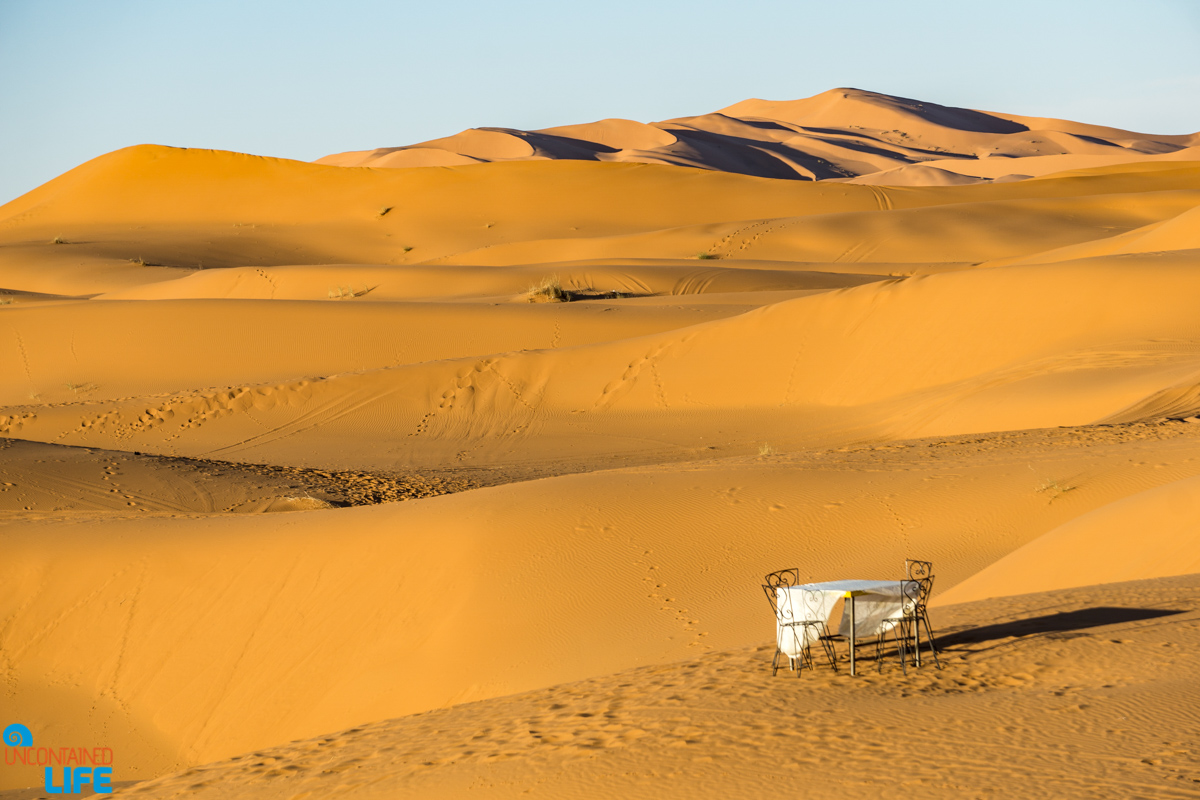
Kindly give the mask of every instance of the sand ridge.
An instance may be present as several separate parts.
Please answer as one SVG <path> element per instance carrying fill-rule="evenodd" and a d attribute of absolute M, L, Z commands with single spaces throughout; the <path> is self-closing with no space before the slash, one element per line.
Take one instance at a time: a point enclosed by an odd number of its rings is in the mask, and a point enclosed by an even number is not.
<path fill-rule="evenodd" d="M 0 534 L 9 559 L 0 571 L 0 600 L 16 610 L 0 642 L 18 713 L 35 718 L 51 687 L 73 686 L 77 695 L 57 698 L 61 730 L 80 740 L 101 735 L 138 759 L 121 777 L 141 777 L 387 716 L 395 716 L 760 643 L 769 618 L 756 582 L 782 559 L 799 563 L 813 580 L 850 572 L 868 577 L 897 577 L 906 555 L 919 552 L 939 564 L 939 585 L 950 586 L 1050 529 L 1132 492 L 1197 475 L 1197 425 L 1178 422 L 865 445 L 851 450 L 735 458 L 566 475 L 392 504 L 285 514 L 181 515 L 169 520 L 138 514 L 79 520 L 60 513 L 6 525 Z M 95 667 L 65 658 L 88 630 L 98 633 Z M 176 686 L 193 678 L 198 658 L 215 678 L 205 692 L 178 693 Z M 581 591 L 580 576 L 604 576 L 604 592 Z M 102 713 L 85 713 L 93 697 L 105 698 Z M 489 609 L 488 624 L 478 624 L 480 603 Z M 758 531 L 731 539 L 730 531 Z"/>
<path fill-rule="evenodd" d="M 364 725 L 261 750 L 128 787 L 120 795 L 132 797 L 216 796 L 290 797 L 306 792 L 353 797 L 456 797 L 475 789 L 496 797 L 685 797 L 778 791 L 780 781 L 803 781 L 806 792 L 873 798 L 900 786 L 936 797 L 1002 791 L 1015 776 L 1027 797 L 1194 797 L 1200 780 L 1200 754 L 1187 707 L 1197 701 L 1195 685 L 1181 674 L 1199 646 L 1198 578 L 1191 576 L 1166 582 L 1137 582 L 948 607 L 938 612 L 945 670 L 926 668 L 903 677 L 893 661 L 883 674 L 835 675 L 826 667 L 802 679 L 770 677 L 767 645 L 716 652 L 685 661 Z"/>
<path fill-rule="evenodd" d="M 456 135 L 407 146 L 335 154 L 318 159 L 315 163 L 382 168 L 437 166 L 535 159 L 556 159 L 669 164 L 781 179 L 834 180 L 896 186 L 935 186 L 1029 177 L 1070 169 L 1141 161 L 1200 160 L 1200 136 L 1156 136 L 1054 119 L 1040 119 L 962 109 L 854 89 L 834 89 L 806 99 L 782 102 L 749 99 L 714 113 L 647 124 L 618 118 L 532 131 L 501 128 L 468 129 Z"/>
<path fill-rule="evenodd" d="M 0 208 L 0 673 L 6 714 L 29 723 L 38 742 L 97 742 L 120 753 L 114 777 L 135 794 L 461 795 L 467 788 L 578 797 L 765 793 L 793 771 L 830 796 L 878 796 L 883 773 L 931 796 L 1188 796 L 1196 776 L 1193 742 L 1159 727 L 1193 728 L 1194 571 L 1200 568 L 1194 530 L 1200 455 L 1200 334 L 1196 319 L 1200 141 L 954 108 L 852 90 L 791 102 L 746 101 L 716 113 L 652 124 L 613 120 L 534 131 L 476 129 L 429 143 L 312 162 L 143 144 L 96 158 Z M 952 662 L 943 673 L 763 678 L 771 623 L 759 586 L 765 572 L 797 564 L 805 579 L 896 578 L 911 555 L 936 562 L 935 610 Z M 897 739 L 934 756 L 897 769 Z M 37 782 L 5 768 L 0 789 Z"/>

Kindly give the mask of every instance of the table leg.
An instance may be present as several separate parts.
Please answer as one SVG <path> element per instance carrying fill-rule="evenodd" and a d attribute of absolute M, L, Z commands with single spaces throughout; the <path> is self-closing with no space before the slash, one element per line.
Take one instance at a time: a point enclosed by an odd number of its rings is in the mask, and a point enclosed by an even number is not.
<path fill-rule="evenodd" d="M 851 594 L 847 599 L 849 606 L 849 623 L 850 631 L 849 635 L 850 647 L 850 672 L 851 676 L 856 676 L 856 640 L 855 617 L 855 598 Z"/>

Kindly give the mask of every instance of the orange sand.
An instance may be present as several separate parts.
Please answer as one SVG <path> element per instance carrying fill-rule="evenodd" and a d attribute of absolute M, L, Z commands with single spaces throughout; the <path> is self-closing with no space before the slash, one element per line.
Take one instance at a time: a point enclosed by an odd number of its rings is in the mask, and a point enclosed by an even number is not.
<path fill-rule="evenodd" d="M 0 209 L 0 573 L 0 660 L 7 718 L 30 725 L 36 742 L 112 746 L 120 782 L 169 776 L 134 788 L 144 796 L 460 796 L 469 787 L 548 796 L 749 795 L 795 773 L 832 796 L 878 797 L 880 774 L 904 775 L 927 796 L 1189 796 L 1199 779 L 1193 696 L 1200 514 L 1200 276 L 1200 141 L 950 108 L 846 89 L 791 103 L 748 101 L 711 115 L 648 125 L 620 120 L 528 132 L 479 129 L 418 146 L 304 162 L 142 145 L 92 160 Z M 764 572 L 797 564 L 805 578 L 897 578 L 906 555 L 936 562 L 938 624 L 953 629 L 947 671 L 848 677 L 769 678 L 771 618 L 758 586 Z M 1061 610 L 1085 616 L 1098 606 L 1183 610 L 1169 624 L 1109 614 L 1082 638 L 1040 636 L 977 647 L 966 629 Z M 920 730 L 921 764 L 897 756 L 907 719 Z M 4 767 L 0 789 L 39 785 L 40 770 Z M 1153 729 L 1151 713 L 1181 733 Z"/>

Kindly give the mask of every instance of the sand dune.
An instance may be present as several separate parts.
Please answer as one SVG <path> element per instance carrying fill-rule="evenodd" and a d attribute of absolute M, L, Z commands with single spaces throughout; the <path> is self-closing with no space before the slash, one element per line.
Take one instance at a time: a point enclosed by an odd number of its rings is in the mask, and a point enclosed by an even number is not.
<path fill-rule="evenodd" d="M 723 460 L 566 476 L 389 505 L 291 514 L 208 516 L 31 519 L 0 534 L 11 557 L 0 569 L 0 602 L 15 610 L 2 641 L 19 716 L 36 718 L 51 686 L 79 687 L 53 700 L 58 728 L 78 741 L 105 735 L 142 765 L 124 776 L 140 777 L 354 724 L 757 643 L 769 634 L 770 616 L 760 594 L 744 590 L 783 558 L 814 574 L 896 575 L 906 552 L 922 552 L 939 563 L 939 578 L 949 585 L 1062 522 L 1143 487 L 1195 475 L 1200 436 L 1195 425 L 1179 424 L 1075 435 L 1042 433 L 908 443 L 903 447 Z M 83 664 L 68 657 L 82 635 L 93 636 L 92 659 Z M 1053 479 L 1080 485 L 1061 496 L 1045 484 Z M 1147 459 L 1166 466 L 1149 472 L 1136 466 Z M 102 713 L 86 713 L 97 696 L 105 702 Z M 603 592 L 587 588 L 602 575 Z"/>
<path fill-rule="evenodd" d="M 902 677 L 893 663 L 882 676 L 872 672 L 855 679 L 823 672 L 800 681 L 768 678 L 766 647 L 738 648 L 508 697 L 363 725 L 221 761 L 138 785 L 129 797 L 290 797 L 306 792 L 353 797 L 459 797 L 483 790 L 494 797 L 644 797 L 747 796 L 780 792 L 780 784 L 803 784 L 805 794 L 872 799 L 904 787 L 931 796 L 961 796 L 964 791 L 1004 794 L 1018 781 L 1026 798 L 1109 796 L 1177 798 L 1194 797 L 1200 778 L 1200 759 L 1189 736 L 1197 693 L 1186 664 L 1197 653 L 1197 579 L 1192 577 L 1033 595 L 942 609 L 936 619 L 944 631 L 946 669 Z M 897 776 L 897 750 L 905 763 Z"/>
<path fill-rule="evenodd" d="M 954 587 L 940 598 L 942 603 L 963 602 L 984 598 L 1140 579 L 1200 573 L 1200 542 L 1194 531 L 1200 514 L 1200 483 L 1193 477 L 1130 496 L 1085 514 L 1047 533 Z"/>
<path fill-rule="evenodd" d="M 1200 412 L 1200 398 L 1180 390 L 1200 382 L 1200 346 L 1191 297 L 1200 289 L 1186 256 L 1138 262 L 1126 259 L 962 271 L 819 293 L 716 320 L 695 323 L 696 311 L 665 315 L 661 309 L 639 307 L 618 341 L 578 341 L 581 334 L 600 337 L 599 327 L 583 328 L 570 346 L 545 347 L 553 317 L 546 314 L 488 312 L 477 319 L 529 319 L 532 352 L 485 354 L 483 343 L 460 342 L 478 353 L 454 358 L 451 339 L 415 348 L 408 334 L 396 329 L 412 356 L 380 336 L 377 354 L 363 347 L 352 364 L 339 347 L 315 342 L 302 361 L 272 361 L 273 381 L 291 371 L 292 379 L 189 392 L 178 389 L 186 374 L 174 378 L 174 396 L 120 398 L 128 384 L 93 390 L 103 407 L 87 395 L 46 404 L 23 402 L 0 419 L 0 430 L 23 438 L 179 455 L 231 457 L 271 463 L 327 463 L 350 467 L 435 467 L 445 447 L 456 441 L 456 464 L 493 465 L 543 459 L 567 445 L 576 456 L 658 458 L 694 445 L 698 432 L 715 426 L 706 443 L 731 448 L 775 439 L 794 446 L 832 446 L 880 436 L 894 438 L 1150 419 L 1165 415 L 1153 401 L 1169 391 L 1184 399 L 1168 409 L 1177 418 Z M 574 311 L 575 324 L 599 326 L 612 314 L 586 304 L 550 306 Z M 421 326 L 454 319 L 442 306 L 418 313 L 405 309 L 406 323 Z M 388 448 L 366 447 L 350 462 L 346 443 L 384 435 Z M 367 331 L 373 305 L 354 312 L 327 305 L 338 320 L 353 312 Z M 396 326 L 381 303 L 377 325 Z M 320 355 L 339 372 L 302 372 L 321 366 Z M 913 319 L 937 319 L 937 326 L 913 326 Z M 942 341 L 947 326 L 957 332 L 954 342 Z M 256 362 L 245 358 L 240 366 L 246 376 Z M 275 300 L 293 316 L 304 311 Z M 656 333 L 634 324 L 663 326 Z"/>
<path fill-rule="evenodd" d="M 163 777 L 137 793 L 461 795 L 466 785 L 579 797 L 750 793 L 778 780 L 777 746 L 828 795 L 877 796 L 868 772 L 897 768 L 861 726 L 886 739 L 919 717 L 927 761 L 910 778 L 926 795 L 1185 796 L 1199 778 L 1187 747 L 1156 734 L 1152 714 L 1184 724 L 1193 693 L 1185 665 L 1198 561 L 1190 532 L 1200 471 L 1199 140 L 953 108 L 850 89 L 785 103 L 751 100 L 710 114 L 650 124 L 613 119 L 534 131 L 482 128 L 414 146 L 332 156 L 318 163 L 148 145 L 123 149 L 80 166 L 0 209 L 0 646 L 6 715 L 29 724 L 38 743 L 113 747 L 118 781 Z M 771 621 L 759 587 L 764 572 L 796 564 L 805 578 L 897 578 L 907 556 L 932 558 L 952 665 L 945 672 L 768 679 Z M 1010 753 L 1013 736 L 1029 743 L 1020 775 L 962 753 L 934 730 L 947 719 L 983 753 Z M 1087 634 L 1023 620 L 1049 608 L 1089 619 Z M 4 769 L 0 789 L 38 784 L 40 774 Z M 1029 724 L 996 724 L 998 708 L 1018 708 Z M 1119 660 L 1126 637 L 1153 658 Z M 1184 611 L 1163 629 L 1146 610 Z M 838 723 L 816 723 L 832 708 L 850 709 Z"/>
<path fill-rule="evenodd" d="M 1054 119 L 1023 117 L 951 107 L 854 89 L 835 89 L 807 99 L 779 102 L 751 99 L 713 113 L 646 124 L 620 118 L 532 131 L 492 128 L 471 129 L 449 137 L 407 146 L 337 154 L 318 159 L 323 165 L 383 167 L 442 166 L 472 162 L 535 159 L 589 160 L 669 164 L 781 179 L 844 180 L 875 185 L 934 186 L 984 182 L 1013 175 L 1034 176 L 1080 167 L 1178 158 L 1200 143 L 1200 134 L 1156 136 Z M 1194 150 L 1186 158 L 1197 161 Z"/>
<path fill-rule="evenodd" d="M 256 513 L 311 510 L 399 501 L 465 490 L 476 483 L 466 478 L 445 478 L 408 474 L 342 472 L 154 456 L 137 452 L 113 451 L 0 439 L 0 498 L 0 512 L 26 512 L 16 518 L 31 519 L 42 513 L 105 511 L 156 513 Z"/>

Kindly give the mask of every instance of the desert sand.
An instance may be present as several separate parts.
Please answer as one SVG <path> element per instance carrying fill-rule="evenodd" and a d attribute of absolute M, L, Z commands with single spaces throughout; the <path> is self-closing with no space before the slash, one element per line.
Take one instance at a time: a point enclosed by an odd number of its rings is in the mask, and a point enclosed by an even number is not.
<path fill-rule="evenodd" d="M 1073 169 L 1147 161 L 1200 161 L 1200 136 L 1158 136 L 1068 121 L 962 109 L 843 87 L 801 100 L 778 102 L 751 99 L 708 114 L 646 124 L 623 118 L 530 131 L 489 127 L 466 130 L 455 135 L 411 145 L 328 155 L 316 163 L 382 168 L 453 166 L 475 163 L 552 159 L 667 164 L 782 179 L 833 180 L 876 185 L 954 185 L 1026 178 Z"/>
<path fill-rule="evenodd" d="M 622 119 L 529 132 L 480 128 L 428 143 L 303 161 L 141 144 L 94 159 L 0 208 L 0 656 L 4 719 L 29 725 L 36 744 L 113 748 L 120 791 L 143 797 L 488 796 L 746 796 L 807 786 L 817 796 L 873 797 L 899 786 L 934 797 L 1187 797 L 1200 793 L 1195 657 L 1200 655 L 1200 279 L 1200 134 L 1164 136 L 970 110 L 840 88 L 799 102 L 745 101 L 714 114 L 647 125 Z M 759 588 L 765 572 L 798 565 L 803 579 L 900 578 L 908 556 L 935 562 L 934 622 L 944 646 L 944 670 L 862 662 L 862 673 L 769 674 L 774 620 Z M 5 765 L 0 782 L 16 798 L 42 797 L 40 768 Z"/>

